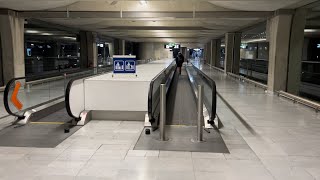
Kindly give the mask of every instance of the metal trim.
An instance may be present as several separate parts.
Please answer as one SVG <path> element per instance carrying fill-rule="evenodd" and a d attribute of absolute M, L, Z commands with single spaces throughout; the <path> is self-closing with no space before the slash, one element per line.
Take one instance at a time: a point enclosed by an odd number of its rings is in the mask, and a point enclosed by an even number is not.
<path fill-rule="evenodd" d="M 290 99 L 294 102 L 297 102 L 301 104 L 314 109 L 318 112 L 320 109 L 320 103 L 315 102 L 298 96 L 291 94 L 287 92 L 281 91 L 277 91 L 279 97 L 280 96 L 281 96 L 285 98 Z"/>

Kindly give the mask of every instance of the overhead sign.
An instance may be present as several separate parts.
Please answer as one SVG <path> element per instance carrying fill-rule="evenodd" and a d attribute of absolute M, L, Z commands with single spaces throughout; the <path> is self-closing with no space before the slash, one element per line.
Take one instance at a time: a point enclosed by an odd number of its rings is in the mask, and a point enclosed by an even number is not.
<path fill-rule="evenodd" d="M 136 56 L 130 56 L 118 55 L 114 55 L 113 58 L 114 68 L 113 73 L 118 73 L 116 74 L 123 73 L 131 73 L 135 74 L 136 72 Z"/>
<path fill-rule="evenodd" d="M 167 49 L 180 49 L 180 44 L 172 43 L 167 43 L 169 44 L 165 44 L 164 48 Z"/>

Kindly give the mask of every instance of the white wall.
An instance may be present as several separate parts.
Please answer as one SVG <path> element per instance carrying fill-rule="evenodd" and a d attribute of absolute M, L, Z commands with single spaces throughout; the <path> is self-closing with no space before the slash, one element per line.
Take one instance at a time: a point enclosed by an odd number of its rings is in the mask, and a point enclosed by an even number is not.
<path fill-rule="evenodd" d="M 149 59 L 158 60 L 162 59 L 173 58 L 173 51 L 172 53 L 169 49 L 165 49 L 164 47 L 164 43 L 160 43 L 144 42 L 145 43 L 140 43 L 139 49 L 140 59 L 142 60 Z"/>

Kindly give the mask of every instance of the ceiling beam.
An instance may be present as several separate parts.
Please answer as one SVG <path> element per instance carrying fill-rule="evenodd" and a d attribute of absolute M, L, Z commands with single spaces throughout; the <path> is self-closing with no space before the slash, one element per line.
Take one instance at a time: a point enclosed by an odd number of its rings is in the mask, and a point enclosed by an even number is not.
<path fill-rule="evenodd" d="M 0 8 L 0 15 L 14 15 L 17 13 L 15 11 L 8 9 Z"/>
<path fill-rule="evenodd" d="M 135 39 L 127 38 L 131 40 L 131 41 L 140 42 L 169 42 L 186 43 L 201 43 L 201 40 L 195 41 L 195 39 L 187 39 L 183 38 L 185 39 L 169 38 L 133 38 Z"/>
<path fill-rule="evenodd" d="M 305 4 L 306 5 L 299 7 L 302 8 L 306 8 L 311 9 L 315 7 L 320 6 L 320 1 L 316 0 L 309 0 L 309 2 Z"/>
<path fill-rule="evenodd" d="M 123 11 L 122 13 L 119 11 L 72 11 L 68 12 L 64 11 L 20 11 L 19 16 L 27 18 L 40 18 L 38 17 L 45 18 L 138 18 L 136 19 L 143 18 L 170 18 L 174 19 L 185 18 L 204 18 L 208 19 L 213 18 L 237 18 L 235 19 L 242 18 L 266 18 L 273 15 L 273 12 L 269 11 L 224 11 L 202 12 L 195 12 L 195 16 L 193 16 L 193 11 L 187 12 L 146 12 L 142 12 Z"/>
<path fill-rule="evenodd" d="M 205 30 L 220 30 L 218 29 L 212 29 L 203 27 L 189 26 L 190 27 L 186 26 L 175 27 L 171 26 L 170 27 L 166 26 L 108 26 L 110 27 L 103 28 L 99 28 L 99 30 L 111 30 L 109 29 L 116 30 L 190 30 L 194 31 L 194 30 L 198 31 Z"/>

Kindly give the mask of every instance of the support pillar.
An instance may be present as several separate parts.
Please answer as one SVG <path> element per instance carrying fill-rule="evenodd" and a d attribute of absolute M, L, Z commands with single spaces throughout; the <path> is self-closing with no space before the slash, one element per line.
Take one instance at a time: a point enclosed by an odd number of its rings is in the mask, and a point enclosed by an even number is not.
<path fill-rule="evenodd" d="M 181 47 L 181 50 L 180 50 L 183 56 L 185 57 L 185 61 L 189 60 L 188 59 L 188 58 L 187 54 L 188 56 L 187 51 L 187 47 Z"/>
<path fill-rule="evenodd" d="M 139 55 L 141 60 L 156 59 L 155 54 L 155 50 L 154 43 L 150 42 L 144 42 L 139 44 Z"/>
<path fill-rule="evenodd" d="M 96 68 L 98 66 L 97 62 L 98 60 L 97 55 L 98 57 L 97 47 L 96 38 L 96 34 L 91 33 L 90 35 L 89 33 L 88 42 L 88 50 L 89 66 Z"/>
<path fill-rule="evenodd" d="M 204 61 L 208 64 L 210 64 L 211 60 L 211 41 L 207 43 L 206 50 L 207 50 L 206 53 L 207 51 L 206 56 L 206 61 Z"/>
<path fill-rule="evenodd" d="M 208 63 L 211 67 L 213 64 L 213 60 L 214 62 L 213 57 L 213 53 L 214 55 L 213 49 L 213 45 L 214 47 L 213 43 L 212 39 L 208 44 L 209 44 L 209 49 L 210 55 Z"/>
<path fill-rule="evenodd" d="M 115 42 L 111 43 L 108 44 L 110 57 L 113 57 L 114 53 L 115 55 L 114 48 L 114 43 Z"/>
<path fill-rule="evenodd" d="M 226 33 L 225 38 L 225 68 L 225 72 L 230 72 L 235 74 L 239 74 L 240 55 L 241 36 L 241 33 Z"/>
<path fill-rule="evenodd" d="M 94 33 L 85 31 L 81 31 L 80 34 L 80 67 L 83 68 L 93 67 L 97 67 L 97 51 L 96 40 L 96 36 Z"/>
<path fill-rule="evenodd" d="M 214 39 L 216 40 L 212 40 L 211 43 L 212 46 L 211 47 L 212 51 L 211 49 L 212 55 L 212 60 L 211 65 L 216 67 L 220 67 L 220 52 L 221 40 L 219 39 Z"/>
<path fill-rule="evenodd" d="M 120 40 L 119 39 L 115 39 L 113 42 L 114 55 L 120 55 Z"/>
<path fill-rule="evenodd" d="M 0 37 L 0 87 L 4 86 L 4 78 L 3 80 L 4 77 L 3 70 L 2 55 L 2 51 L 1 38 L 1 34 Z"/>
<path fill-rule="evenodd" d="M 126 43 L 125 40 L 121 40 L 120 43 L 121 41 L 120 47 L 120 51 L 121 55 L 125 55 L 126 54 L 125 51 L 126 50 L 125 43 Z"/>
<path fill-rule="evenodd" d="M 1 69 L 3 77 L 2 77 L 5 84 L 13 78 L 20 77 L 24 77 L 25 75 L 24 39 L 24 19 L 17 16 L 16 12 L 9 10 L 0 12 L 0 37 L 1 41 L 2 63 L 2 69 Z"/>
<path fill-rule="evenodd" d="M 293 17 L 291 29 L 290 46 L 289 58 L 288 69 L 288 77 L 287 88 L 287 92 L 295 95 L 299 95 L 301 79 L 302 56 L 304 41 L 304 31 L 306 23 L 307 9 L 298 9 Z"/>
<path fill-rule="evenodd" d="M 234 40 L 233 57 L 232 69 L 232 73 L 239 75 L 240 65 L 240 54 L 241 38 L 241 33 L 235 33 Z"/>
<path fill-rule="evenodd" d="M 203 58 L 205 62 L 207 55 L 207 44 L 205 44 L 204 47 L 203 54 Z"/>
<path fill-rule="evenodd" d="M 231 72 L 232 70 L 233 51 L 233 47 L 234 33 L 226 33 L 225 36 L 225 57 L 224 68 L 225 72 Z"/>
<path fill-rule="evenodd" d="M 269 27 L 267 27 L 269 33 L 268 37 L 270 41 L 269 44 L 270 48 L 269 53 L 269 57 L 268 80 L 268 91 L 274 92 L 280 90 L 286 90 L 287 81 L 288 63 L 289 44 L 291 25 L 292 15 L 288 13 L 278 13 L 267 21 L 270 21 L 267 23 Z"/>

